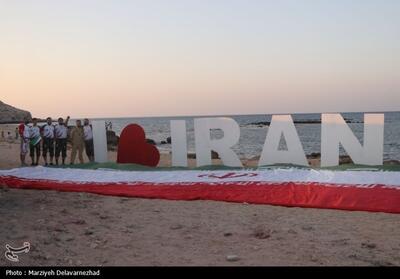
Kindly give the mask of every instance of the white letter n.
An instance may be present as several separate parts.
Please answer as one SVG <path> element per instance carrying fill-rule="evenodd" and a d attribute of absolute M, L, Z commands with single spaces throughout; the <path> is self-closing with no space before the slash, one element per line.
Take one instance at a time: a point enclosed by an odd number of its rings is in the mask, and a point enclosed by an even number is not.
<path fill-rule="evenodd" d="M 381 165 L 383 160 L 383 146 L 384 124 L 384 114 L 364 114 L 364 144 L 362 146 L 353 133 L 340 114 L 322 114 L 321 141 L 321 166 L 325 167 L 330 166 L 337 166 L 339 163 L 339 143 L 342 145 L 355 164 L 374 165 Z"/>

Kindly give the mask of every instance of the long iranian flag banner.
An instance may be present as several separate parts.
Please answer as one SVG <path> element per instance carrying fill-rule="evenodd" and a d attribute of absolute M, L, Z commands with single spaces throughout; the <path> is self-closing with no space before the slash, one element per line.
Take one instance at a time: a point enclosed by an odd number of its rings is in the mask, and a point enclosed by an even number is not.
<path fill-rule="evenodd" d="M 0 184 L 13 188 L 67 191 L 74 192 L 86 192 L 107 195 L 176 200 L 208 200 L 288 206 L 322 208 L 400 213 L 400 172 L 363 170 L 357 171 L 341 171 L 287 168 L 252 170 L 206 170 L 136 171 L 126 171 L 106 169 L 89 170 L 85 169 L 37 167 L 33 168 L 21 168 L 0 171 Z"/>

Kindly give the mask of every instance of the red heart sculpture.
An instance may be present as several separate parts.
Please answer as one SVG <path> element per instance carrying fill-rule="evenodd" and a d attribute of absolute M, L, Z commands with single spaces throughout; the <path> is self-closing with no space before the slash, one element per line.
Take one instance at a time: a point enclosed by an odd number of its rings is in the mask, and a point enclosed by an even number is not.
<path fill-rule="evenodd" d="M 118 147 L 117 159 L 117 163 L 131 163 L 149 166 L 154 167 L 158 165 L 160 158 L 160 154 L 157 148 L 153 145 L 146 143 L 145 133 L 142 127 L 136 124 L 130 124 L 124 128 L 120 136 Z"/>

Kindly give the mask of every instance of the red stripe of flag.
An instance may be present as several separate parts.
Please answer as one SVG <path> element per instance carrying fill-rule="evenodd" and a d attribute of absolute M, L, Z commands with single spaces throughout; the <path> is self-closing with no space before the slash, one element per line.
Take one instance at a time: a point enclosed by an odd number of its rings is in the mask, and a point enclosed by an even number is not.
<path fill-rule="evenodd" d="M 24 179 L 8 176 L 0 176 L 0 184 L 13 188 L 47 190 L 53 190 L 71 192 L 84 192 L 107 195 L 159 199 L 178 200 L 209 200 L 233 202 L 276 205 L 284 206 L 338 209 L 364 211 L 400 213 L 400 190 L 386 185 L 376 185 L 368 187 L 357 185 L 340 185 L 324 183 L 313 183 L 291 182 L 280 183 L 260 182 L 204 183 L 94 183 L 80 183 L 34 179 Z"/>

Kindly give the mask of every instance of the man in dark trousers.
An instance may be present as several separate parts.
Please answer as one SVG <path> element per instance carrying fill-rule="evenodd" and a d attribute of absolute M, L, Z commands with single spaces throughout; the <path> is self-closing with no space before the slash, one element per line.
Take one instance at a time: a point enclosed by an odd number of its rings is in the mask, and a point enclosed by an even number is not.
<path fill-rule="evenodd" d="M 33 125 L 30 128 L 30 149 L 31 165 L 34 166 L 38 165 L 40 156 L 40 149 L 41 133 L 40 128 L 37 124 L 37 119 L 33 117 L 32 121 Z M 35 159 L 35 152 L 36 154 L 36 162 Z"/>
<path fill-rule="evenodd" d="M 68 128 L 68 122 L 70 118 L 69 115 L 64 123 L 63 117 L 58 119 L 58 124 L 56 124 L 54 129 L 55 139 L 55 157 L 56 165 L 60 164 L 59 163 L 59 159 L 60 155 L 61 152 L 62 161 L 62 165 L 65 165 L 65 161 L 67 154 L 67 148 Z"/>
<path fill-rule="evenodd" d="M 84 132 L 85 150 L 87 155 L 90 162 L 94 162 L 94 155 L 93 136 L 92 127 L 89 122 L 89 119 L 85 118 L 87 119 L 84 119 L 84 128 L 83 126 Z"/>
<path fill-rule="evenodd" d="M 49 165 L 48 164 L 47 157 L 47 153 L 49 153 L 50 157 L 50 165 L 53 165 L 54 151 L 54 125 L 52 124 L 52 120 L 49 116 L 46 120 L 46 124 L 42 127 L 43 151 L 43 157 L 45 162 L 45 166 Z"/>

